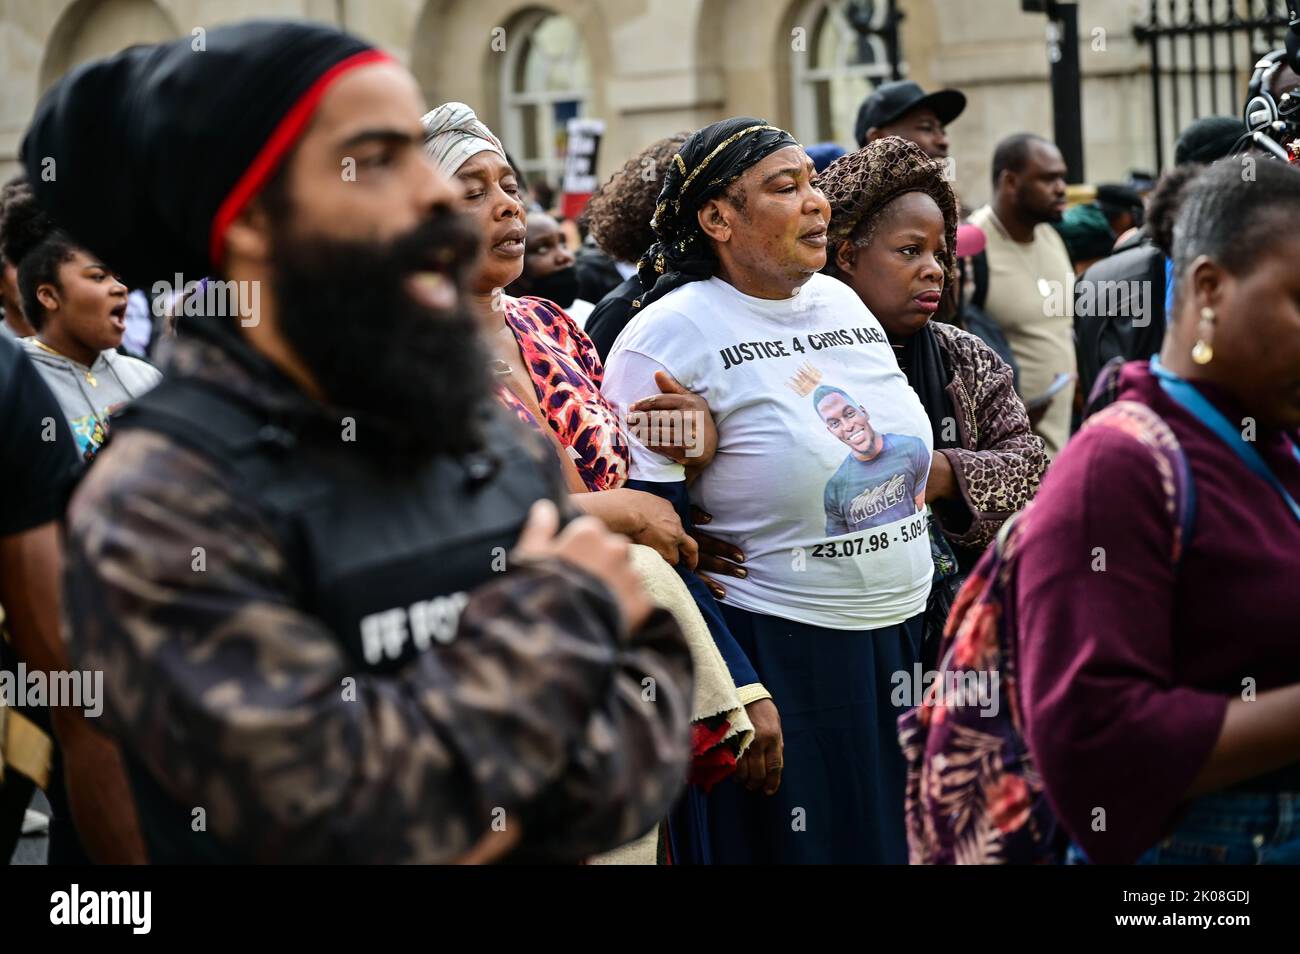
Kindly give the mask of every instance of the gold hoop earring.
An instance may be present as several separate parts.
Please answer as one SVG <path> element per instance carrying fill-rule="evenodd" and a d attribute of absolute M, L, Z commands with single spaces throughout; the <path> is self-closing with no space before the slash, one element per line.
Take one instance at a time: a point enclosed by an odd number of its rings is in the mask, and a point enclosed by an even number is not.
<path fill-rule="evenodd" d="M 1208 339 L 1211 335 L 1206 333 L 1206 327 L 1212 328 L 1217 321 L 1217 317 L 1213 309 L 1207 306 L 1200 310 L 1202 331 L 1191 352 L 1192 359 L 1196 364 L 1204 366 L 1210 363 L 1213 359 L 1214 353 L 1212 345 Z"/>

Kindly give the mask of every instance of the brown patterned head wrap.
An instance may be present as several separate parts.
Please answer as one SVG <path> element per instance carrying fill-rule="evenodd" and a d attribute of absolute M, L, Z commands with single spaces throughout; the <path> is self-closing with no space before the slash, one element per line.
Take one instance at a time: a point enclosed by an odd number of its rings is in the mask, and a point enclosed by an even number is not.
<path fill-rule="evenodd" d="M 870 142 L 860 150 L 837 159 L 816 180 L 831 205 L 831 219 L 828 230 L 828 272 L 835 272 L 835 250 L 840 242 L 855 235 L 869 237 L 882 210 L 895 199 L 909 192 L 921 192 L 933 198 L 944 218 L 946 249 L 939 257 L 948 285 L 956 281 L 955 251 L 958 216 L 956 196 L 948 180 L 945 163 L 929 158 L 915 142 L 893 136 Z"/>

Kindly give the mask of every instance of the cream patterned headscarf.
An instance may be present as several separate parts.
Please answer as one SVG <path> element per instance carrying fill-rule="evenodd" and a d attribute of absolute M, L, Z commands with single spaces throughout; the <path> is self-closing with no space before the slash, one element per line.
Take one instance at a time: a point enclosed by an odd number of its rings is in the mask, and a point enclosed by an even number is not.
<path fill-rule="evenodd" d="M 506 160 L 504 147 L 487 126 L 481 122 L 469 106 L 458 102 L 449 102 L 435 108 L 421 117 L 424 128 L 424 149 L 445 176 L 450 178 L 470 158 L 480 152 L 492 150 Z"/>

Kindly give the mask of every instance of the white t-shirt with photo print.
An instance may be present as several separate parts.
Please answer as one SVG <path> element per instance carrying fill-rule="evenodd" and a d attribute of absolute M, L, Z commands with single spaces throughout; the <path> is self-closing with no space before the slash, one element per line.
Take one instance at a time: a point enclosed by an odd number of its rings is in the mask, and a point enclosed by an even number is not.
<path fill-rule="evenodd" d="M 928 417 L 900 369 L 879 323 L 848 285 L 818 273 L 790 299 L 771 300 L 749 297 L 718 278 L 686 284 L 642 310 L 619 336 L 606 363 L 603 392 L 622 411 L 637 400 L 658 392 L 653 373 L 662 369 L 708 401 L 720 439 L 716 456 L 690 487 L 691 501 L 714 517 L 706 532 L 737 545 L 746 555 L 747 579 L 726 578 L 727 602 L 745 610 L 834 629 L 869 630 L 897 624 L 924 610 L 933 574 L 924 497 L 933 444 Z M 684 479 L 684 468 L 640 444 L 629 426 L 632 479 L 671 483 Z"/>

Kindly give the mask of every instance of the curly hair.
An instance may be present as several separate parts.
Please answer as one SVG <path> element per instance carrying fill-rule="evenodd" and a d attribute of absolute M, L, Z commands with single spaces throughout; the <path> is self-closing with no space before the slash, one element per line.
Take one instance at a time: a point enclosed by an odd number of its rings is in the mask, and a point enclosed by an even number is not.
<path fill-rule="evenodd" d="M 18 285 L 24 316 L 38 332 L 45 323 L 45 310 L 37 296 L 37 288 L 46 283 L 61 289 L 58 275 L 59 267 L 75 255 L 77 246 L 40 205 L 28 182 L 20 177 L 7 183 L 0 192 L 0 246 L 5 260 L 16 267 Z"/>
<path fill-rule="evenodd" d="M 54 230 L 53 221 L 36 202 L 32 188 L 25 175 L 19 174 L 0 187 L 0 260 L 17 266 L 30 251 Z"/>
<path fill-rule="evenodd" d="M 635 263 L 656 240 L 651 224 L 663 179 L 673 157 L 690 134 L 681 132 L 657 141 L 632 158 L 593 194 L 583 214 L 590 231 L 601 250 L 617 261 Z M 653 179 L 647 178 L 653 166 Z"/>
<path fill-rule="evenodd" d="M 915 143 L 897 136 L 890 136 L 869 143 L 858 151 L 836 159 L 816 179 L 831 208 L 831 219 L 828 229 L 828 260 L 824 271 L 836 276 L 835 251 L 841 241 L 852 238 L 861 248 L 868 245 L 886 207 L 895 199 L 910 192 L 922 192 L 934 200 L 944 218 L 946 247 L 938 257 L 944 269 L 946 283 L 951 286 L 956 280 L 956 232 L 959 218 L 956 196 L 947 177 L 945 163 L 931 158 Z"/>

